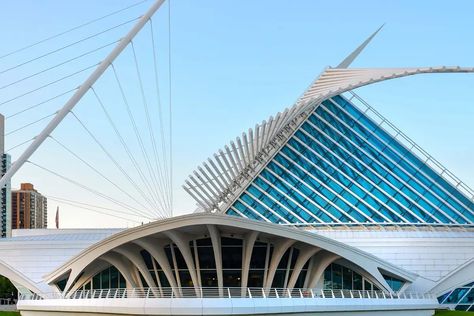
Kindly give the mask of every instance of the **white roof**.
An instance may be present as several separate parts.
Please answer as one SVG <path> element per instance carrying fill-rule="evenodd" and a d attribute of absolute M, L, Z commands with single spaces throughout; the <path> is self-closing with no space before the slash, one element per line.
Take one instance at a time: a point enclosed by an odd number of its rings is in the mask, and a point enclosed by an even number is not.
<path fill-rule="evenodd" d="M 51 290 L 43 281 L 43 276 L 50 273 L 86 248 L 99 241 L 117 232 L 121 231 L 121 229 L 83 229 L 65 230 L 39 229 L 37 230 L 15 230 L 13 234 L 15 237 L 0 239 L 0 265 L 8 266 L 9 269 L 13 269 L 15 273 L 21 275 L 35 283 L 38 288 L 45 290 Z"/>

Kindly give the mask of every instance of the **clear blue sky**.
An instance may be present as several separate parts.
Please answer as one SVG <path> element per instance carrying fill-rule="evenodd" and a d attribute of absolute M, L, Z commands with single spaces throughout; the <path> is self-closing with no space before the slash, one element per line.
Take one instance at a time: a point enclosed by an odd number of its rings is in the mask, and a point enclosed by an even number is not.
<path fill-rule="evenodd" d="M 175 195 L 176 215 L 194 211 L 194 203 L 181 188 L 184 179 L 199 164 L 230 140 L 261 121 L 291 105 L 325 66 L 335 66 L 381 24 L 386 23 L 385 27 L 355 62 L 352 67 L 382 67 L 451 65 L 474 66 L 474 18 L 474 1 L 285 1 L 281 0 L 241 1 L 197 1 L 171 0 L 172 24 L 172 83 L 174 118 Z M 474 74 L 445 74 L 399 79 L 359 89 L 358 93 L 402 130 L 467 183 L 474 187 L 474 125 L 472 121 L 474 114 Z M 0 14 L 1 54 L 116 10 L 135 2 L 110 0 L 94 1 L 26 0 L 2 1 Z M 64 211 L 63 226 L 119 226 L 127 223 L 91 213 L 84 213 L 61 206 Z M 15 184 L 22 181 L 33 181 L 46 194 L 53 195 L 62 190 L 61 183 L 27 168 L 14 179 Z M 55 152 L 44 150 L 38 153 L 38 160 L 58 159 L 57 164 L 63 166 L 70 176 L 78 177 L 82 176 Z M 156 18 L 164 31 L 158 34 L 165 44 L 167 37 L 165 8 Z M 86 196 L 78 191 L 65 190 L 61 195 L 86 200 Z M 81 144 L 84 134 L 76 136 L 72 130 L 64 128 L 65 135 Z M 85 220 L 82 214 L 93 215 L 97 220 L 92 223 Z M 0 62 L 2 69 L 16 61 L 12 60 Z M 50 202 L 51 224 L 56 203 Z M 0 90 L 1 101 L 9 98 L 8 93 Z M 138 8 L 134 12 L 142 12 L 150 2 Z M 7 129 L 15 129 L 10 124 L 21 124 L 7 122 Z M 25 118 L 25 122 L 34 118 L 37 113 Z M 14 77 L 0 77 L 7 82 Z M 12 110 L 4 107 L 0 111 Z"/>

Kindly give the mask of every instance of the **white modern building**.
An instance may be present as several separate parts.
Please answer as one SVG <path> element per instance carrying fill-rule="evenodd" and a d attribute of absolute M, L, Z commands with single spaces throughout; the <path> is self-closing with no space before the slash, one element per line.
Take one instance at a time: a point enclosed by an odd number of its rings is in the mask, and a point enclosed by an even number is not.
<path fill-rule="evenodd" d="M 27 231 L 0 241 L 0 273 L 10 278 L 20 291 L 19 309 L 23 315 L 220 315 L 280 314 L 351 315 L 431 315 L 437 307 L 474 312 L 474 191 L 461 181 L 358 96 L 353 90 L 374 83 L 413 75 L 439 73 L 472 73 L 474 68 L 452 67 L 390 68 L 350 68 L 351 63 L 376 34 L 374 34 L 337 66 L 325 69 L 294 104 L 245 132 L 216 153 L 188 177 L 183 188 L 196 200 L 199 207 L 193 214 L 161 220 L 127 230 Z"/>

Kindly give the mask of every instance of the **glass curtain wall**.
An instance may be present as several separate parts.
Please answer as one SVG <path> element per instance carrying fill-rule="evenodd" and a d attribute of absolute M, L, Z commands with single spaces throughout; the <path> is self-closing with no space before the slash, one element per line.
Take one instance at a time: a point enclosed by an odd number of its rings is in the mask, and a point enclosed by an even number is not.
<path fill-rule="evenodd" d="M 336 223 L 362 223 L 367 224 L 388 223 L 465 224 L 474 222 L 474 204 L 455 188 L 435 172 L 397 140 L 390 135 L 347 100 L 340 96 L 335 96 L 319 105 L 279 152 L 273 158 L 226 212 L 230 215 L 241 216 L 241 214 L 253 219 L 261 220 L 265 218 L 275 223 L 311 223 L 315 222 Z"/>

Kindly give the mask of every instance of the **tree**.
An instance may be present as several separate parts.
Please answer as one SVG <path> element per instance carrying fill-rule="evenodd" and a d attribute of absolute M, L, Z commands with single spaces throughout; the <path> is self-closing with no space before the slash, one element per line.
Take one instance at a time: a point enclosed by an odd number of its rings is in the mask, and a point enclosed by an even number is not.
<path fill-rule="evenodd" d="M 0 276 L 0 298 L 12 298 L 12 292 L 15 299 L 17 296 L 17 290 L 14 285 L 13 285 L 9 279 L 3 276 Z"/>

